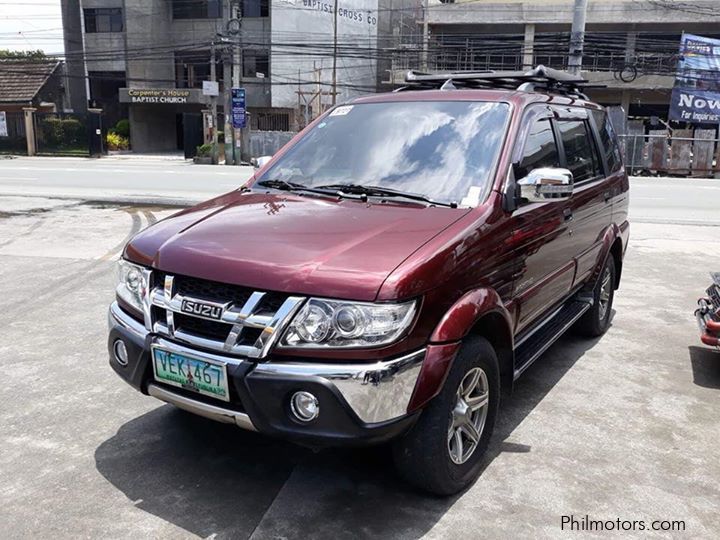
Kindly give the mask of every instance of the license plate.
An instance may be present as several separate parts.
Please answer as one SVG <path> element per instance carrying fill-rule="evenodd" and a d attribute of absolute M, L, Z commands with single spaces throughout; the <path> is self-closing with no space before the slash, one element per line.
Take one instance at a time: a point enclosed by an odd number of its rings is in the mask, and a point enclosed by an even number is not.
<path fill-rule="evenodd" d="M 229 397 L 226 365 L 177 353 L 154 347 L 153 352 L 153 366 L 155 379 L 160 382 L 226 401 L 229 401 Z"/>

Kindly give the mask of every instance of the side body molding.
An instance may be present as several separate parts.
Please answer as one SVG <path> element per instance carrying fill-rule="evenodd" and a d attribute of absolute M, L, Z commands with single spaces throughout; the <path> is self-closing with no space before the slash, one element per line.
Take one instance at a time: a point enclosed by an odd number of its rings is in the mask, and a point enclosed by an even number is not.
<path fill-rule="evenodd" d="M 511 340 L 513 335 L 512 317 L 499 296 L 493 289 L 481 288 L 466 293 L 447 311 L 433 332 L 424 362 L 412 397 L 408 406 L 408 413 L 416 410 L 424 405 L 438 393 L 443 385 L 453 361 L 460 347 L 461 341 L 484 316 L 492 315 L 503 320 Z"/>

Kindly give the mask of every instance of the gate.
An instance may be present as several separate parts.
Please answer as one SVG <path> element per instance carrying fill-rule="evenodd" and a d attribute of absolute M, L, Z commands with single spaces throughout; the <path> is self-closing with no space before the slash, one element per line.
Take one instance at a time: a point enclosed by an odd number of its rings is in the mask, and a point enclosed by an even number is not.
<path fill-rule="evenodd" d="M 34 117 L 34 122 L 36 145 L 36 151 L 38 155 L 91 156 L 90 144 L 95 135 L 95 130 L 88 118 L 88 114 L 67 113 L 35 112 Z"/>
<path fill-rule="evenodd" d="M 5 122 L 7 129 L 7 136 L 0 134 L 0 154 L 27 154 L 27 147 L 24 114 L 21 110 L 17 112 L 5 112 Z"/>

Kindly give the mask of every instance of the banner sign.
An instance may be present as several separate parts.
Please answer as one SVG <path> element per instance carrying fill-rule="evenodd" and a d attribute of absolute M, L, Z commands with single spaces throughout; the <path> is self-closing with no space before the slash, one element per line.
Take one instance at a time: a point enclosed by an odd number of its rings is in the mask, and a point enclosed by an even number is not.
<path fill-rule="evenodd" d="M 720 40 L 688 34 L 683 34 L 681 39 L 680 52 L 675 84 L 672 92 L 669 119 L 693 123 L 720 123 Z"/>
<path fill-rule="evenodd" d="M 243 88 L 231 88 L 231 100 L 232 122 L 233 128 L 244 128 L 246 125 L 246 113 L 245 106 L 246 108 L 245 89 Z"/>

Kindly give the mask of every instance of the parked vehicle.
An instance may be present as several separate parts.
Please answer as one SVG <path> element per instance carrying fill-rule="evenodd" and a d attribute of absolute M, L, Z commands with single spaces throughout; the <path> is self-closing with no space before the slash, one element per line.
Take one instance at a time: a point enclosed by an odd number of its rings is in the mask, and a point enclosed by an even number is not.
<path fill-rule="evenodd" d="M 706 289 L 706 296 L 698 300 L 698 308 L 695 312 L 696 319 L 701 333 L 701 341 L 706 345 L 720 348 L 720 272 L 710 273 L 713 283 Z"/>
<path fill-rule="evenodd" d="M 364 97 L 332 109 L 309 126 L 258 171 L 245 186 L 159 222 L 130 240 L 121 259 L 116 301 L 110 306 L 108 344 L 112 369 L 137 390 L 197 414 L 311 446 L 392 443 L 397 468 L 408 481 L 432 493 L 449 494 L 461 490 L 477 477 L 499 411 L 501 394 L 570 326 L 588 337 L 600 336 L 608 328 L 629 236 L 628 183 L 615 136 L 605 110 L 581 96 L 582 79 L 538 67 L 529 73 L 410 75 L 408 87 L 398 92 Z"/>

